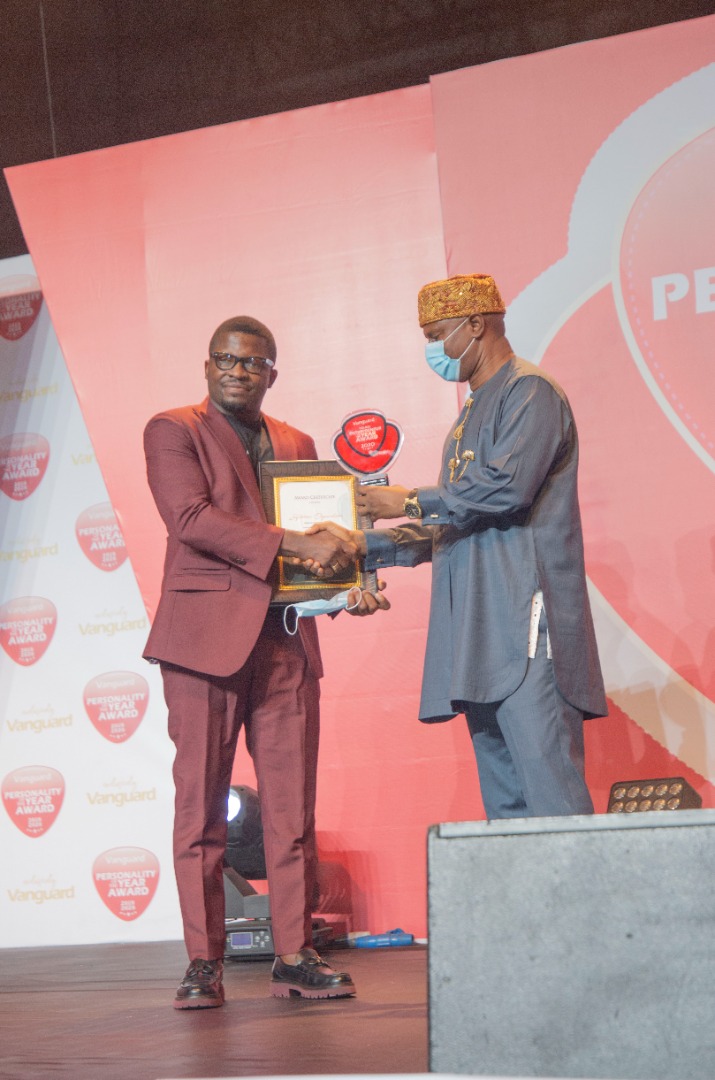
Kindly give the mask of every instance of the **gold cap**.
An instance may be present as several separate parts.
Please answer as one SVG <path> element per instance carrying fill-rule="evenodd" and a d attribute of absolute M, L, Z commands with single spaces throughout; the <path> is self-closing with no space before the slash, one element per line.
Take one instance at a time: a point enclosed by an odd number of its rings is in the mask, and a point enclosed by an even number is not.
<path fill-rule="evenodd" d="M 425 285 L 418 294 L 418 312 L 420 327 L 444 319 L 459 317 L 467 317 L 473 314 L 504 313 L 506 309 L 494 279 L 490 275 L 478 274 L 460 275 Z"/>

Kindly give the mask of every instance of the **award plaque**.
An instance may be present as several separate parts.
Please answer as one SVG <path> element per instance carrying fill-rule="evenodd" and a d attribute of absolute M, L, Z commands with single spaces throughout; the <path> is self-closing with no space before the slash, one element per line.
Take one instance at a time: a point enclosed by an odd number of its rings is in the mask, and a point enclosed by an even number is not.
<path fill-rule="evenodd" d="M 269 461 L 260 463 L 260 485 L 263 504 L 268 522 L 289 530 L 304 532 L 312 525 L 324 521 L 332 521 L 351 530 L 372 528 L 371 520 L 357 512 L 356 502 L 357 480 L 334 461 L 299 460 L 295 461 Z M 364 571 L 359 560 L 329 579 L 319 579 L 298 565 L 292 565 L 288 559 L 278 556 L 273 579 L 273 602 L 289 604 L 316 599 L 326 599 L 355 586 L 370 592 L 377 592 L 376 573 Z"/>

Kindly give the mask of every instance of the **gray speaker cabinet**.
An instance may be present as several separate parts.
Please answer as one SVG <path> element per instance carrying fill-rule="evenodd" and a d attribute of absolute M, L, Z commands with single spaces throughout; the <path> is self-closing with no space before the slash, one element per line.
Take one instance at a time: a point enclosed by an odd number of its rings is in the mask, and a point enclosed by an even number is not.
<path fill-rule="evenodd" d="M 433 1072 L 505 1077 L 562 1077 L 619 1080 L 715 1080 L 715 810 L 687 810 L 615 815 L 439 824 L 428 833 L 430 1067 Z"/>

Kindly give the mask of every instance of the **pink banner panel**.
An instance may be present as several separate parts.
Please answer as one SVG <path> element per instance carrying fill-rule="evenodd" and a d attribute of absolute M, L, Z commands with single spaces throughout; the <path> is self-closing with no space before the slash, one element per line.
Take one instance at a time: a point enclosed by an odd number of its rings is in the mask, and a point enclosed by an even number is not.
<path fill-rule="evenodd" d="M 616 779 L 690 773 L 707 806 L 715 804 L 715 743 L 715 664 L 712 646 L 713 577 L 712 514 L 715 464 L 710 359 L 715 321 L 715 263 L 711 197 L 715 184 L 715 18 L 706 18 L 438 76 L 432 82 L 445 238 L 450 273 L 494 272 L 509 306 L 506 329 L 516 351 L 542 366 L 561 382 L 574 407 L 581 443 L 580 493 L 594 611 L 612 712 L 609 721 L 588 724 L 591 787 L 605 792 Z"/>

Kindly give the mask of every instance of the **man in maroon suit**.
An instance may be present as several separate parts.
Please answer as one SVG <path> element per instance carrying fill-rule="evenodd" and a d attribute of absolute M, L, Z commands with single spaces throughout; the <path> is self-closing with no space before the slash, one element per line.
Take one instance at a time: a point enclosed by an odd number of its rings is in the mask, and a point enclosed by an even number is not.
<path fill-rule="evenodd" d="M 144 432 L 149 485 L 168 532 L 167 549 L 160 601 L 144 656 L 160 663 L 169 713 L 169 734 L 176 745 L 174 859 L 189 965 L 173 1004 L 179 1010 L 223 1005 L 222 964 L 225 936 L 222 870 L 226 838 L 227 799 L 238 734 L 243 725 L 258 780 L 276 956 L 270 987 L 274 996 L 351 997 L 356 991 L 349 974 L 332 971 L 312 948 L 312 913 L 316 887 L 315 806 L 321 661 L 314 619 L 299 619 L 299 633 L 292 638 L 284 630 L 281 610 L 269 606 L 272 591 L 267 579 L 277 555 L 299 558 L 328 578 L 355 558 L 355 546 L 324 531 L 311 536 L 267 524 L 257 482 L 259 462 L 317 458 L 312 438 L 261 413 L 262 399 L 277 377 L 275 340 L 269 329 L 251 317 L 236 317 L 221 324 L 212 336 L 205 368 L 209 397 L 201 404 L 155 415 Z M 361 602 L 360 615 L 389 606 L 382 596 L 366 595 Z"/>

